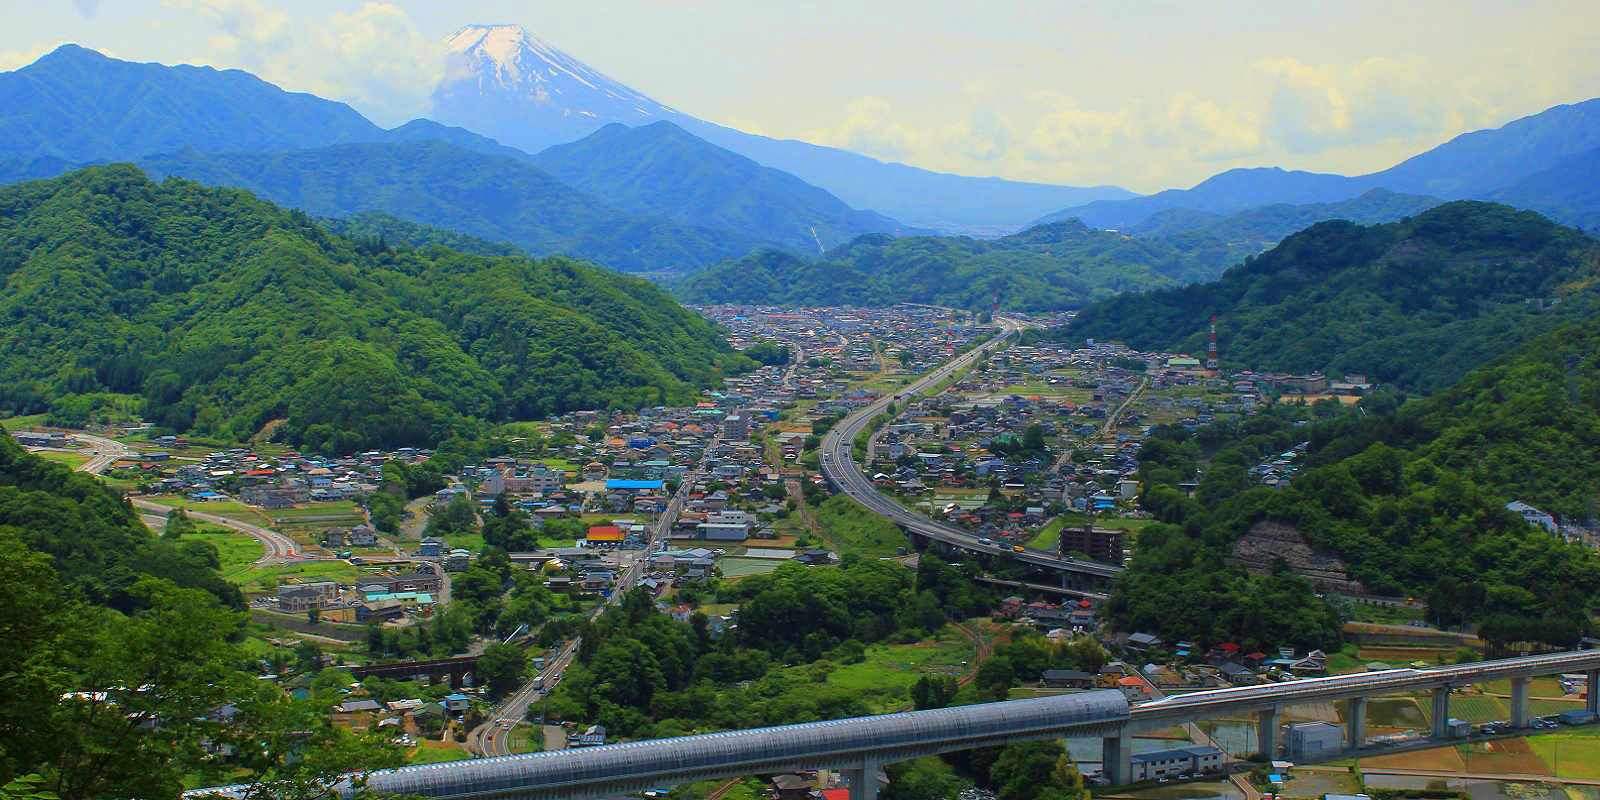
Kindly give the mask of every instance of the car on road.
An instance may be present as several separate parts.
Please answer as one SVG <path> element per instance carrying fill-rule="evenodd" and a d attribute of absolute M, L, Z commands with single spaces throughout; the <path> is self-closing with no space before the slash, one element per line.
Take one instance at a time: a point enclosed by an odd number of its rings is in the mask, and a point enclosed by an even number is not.
<path fill-rule="evenodd" d="M 1023 545 L 1014 545 L 1012 548 L 1013 552 L 1018 553 L 1024 553 L 1026 549 Z"/>

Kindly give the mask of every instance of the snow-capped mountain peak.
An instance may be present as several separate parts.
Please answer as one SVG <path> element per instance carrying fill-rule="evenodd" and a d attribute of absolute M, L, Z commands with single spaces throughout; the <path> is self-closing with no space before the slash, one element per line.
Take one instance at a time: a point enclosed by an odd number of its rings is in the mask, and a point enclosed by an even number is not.
<path fill-rule="evenodd" d="M 452 105 L 460 112 L 462 104 L 495 106 L 505 103 L 520 107 L 523 114 L 536 108 L 540 114 L 568 118 L 573 122 L 592 121 L 595 127 L 615 121 L 636 125 L 667 117 L 678 117 L 678 112 L 602 74 L 547 43 L 517 24 L 467 25 L 444 39 L 446 75 L 435 95 L 436 119 L 441 109 L 449 117 Z"/>

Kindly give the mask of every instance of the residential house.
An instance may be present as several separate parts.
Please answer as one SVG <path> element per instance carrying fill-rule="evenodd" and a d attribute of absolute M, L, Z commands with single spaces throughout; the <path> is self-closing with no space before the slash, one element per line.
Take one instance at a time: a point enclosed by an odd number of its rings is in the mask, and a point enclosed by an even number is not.
<path fill-rule="evenodd" d="M 1206 745 L 1197 745 L 1186 747 L 1132 754 L 1130 759 L 1132 768 L 1129 777 L 1131 782 L 1163 779 L 1178 775 L 1215 772 L 1221 769 L 1223 754 L 1218 748 Z"/>
<path fill-rule="evenodd" d="M 1047 688 L 1082 689 L 1088 689 L 1093 687 L 1095 679 L 1093 675 L 1079 670 L 1045 670 L 1041 675 L 1041 684 Z"/>

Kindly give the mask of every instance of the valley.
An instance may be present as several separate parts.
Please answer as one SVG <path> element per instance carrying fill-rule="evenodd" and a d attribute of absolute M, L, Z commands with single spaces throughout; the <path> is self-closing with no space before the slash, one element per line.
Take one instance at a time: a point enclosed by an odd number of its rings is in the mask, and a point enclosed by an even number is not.
<path fill-rule="evenodd" d="M 704 800 L 1566 800 L 1595 794 L 1600 691 L 1600 439 L 1598 100 L 1578 34 L 1600 18 L 1577 6 L 1211 7 L 969 9 L 620 3 L 541 10 L 536 32 L 496 1 L 308 5 L 133 0 L 20 9 L 0 51 L 0 676 L 0 799 L 497 797 Z"/>

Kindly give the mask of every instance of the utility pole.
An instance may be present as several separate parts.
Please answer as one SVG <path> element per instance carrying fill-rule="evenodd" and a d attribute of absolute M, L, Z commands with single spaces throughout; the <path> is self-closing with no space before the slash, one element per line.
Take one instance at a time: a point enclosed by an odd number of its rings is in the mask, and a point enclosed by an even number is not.
<path fill-rule="evenodd" d="M 1207 357 L 1206 368 L 1214 375 L 1218 372 L 1219 368 L 1217 335 L 1216 316 L 1213 314 L 1210 321 L 1208 354 Z"/>

